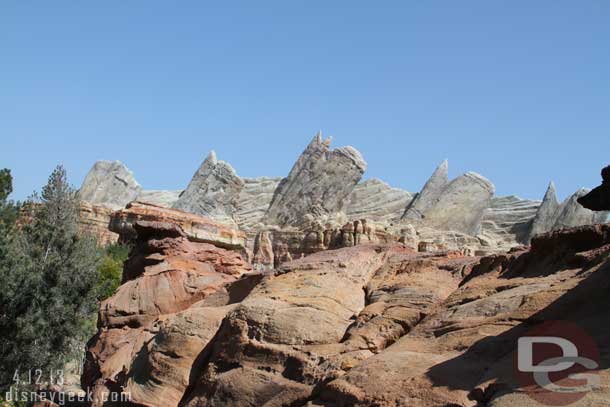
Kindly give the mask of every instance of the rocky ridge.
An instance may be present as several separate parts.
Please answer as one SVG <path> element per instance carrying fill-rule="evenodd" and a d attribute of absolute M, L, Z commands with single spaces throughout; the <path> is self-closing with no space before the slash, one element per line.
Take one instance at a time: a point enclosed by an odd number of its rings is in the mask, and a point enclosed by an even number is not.
<path fill-rule="evenodd" d="M 367 165 L 360 153 L 352 147 L 330 148 L 331 139 L 323 140 L 319 132 L 299 157 L 286 178 L 241 178 L 228 163 L 218 160 L 212 151 L 204 161 L 184 191 L 143 190 L 126 167 L 118 162 L 99 162 L 92 168 L 81 188 L 81 196 L 86 202 L 118 209 L 135 200 L 160 206 L 173 207 L 209 217 L 246 233 L 246 251 L 250 260 L 254 258 L 256 241 L 269 241 L 274 250 L 274 257 L 294 259 L 329 247 L 329 235 L 341 234 L 343 229 L 359 222 L 391 236 L 393 241 L 403 241 L 413 247 L 425 250 L 452 248 L 480 254 L 504 251 L 528 242 L 535 235 L 560 228 L 605 222 L 607 213 L 595 214 L 576 203 L 586 191 L 580 191 L 560 205 L 551 185 L 542 202 L 521 199 L 515 196 L 493 197 L 495 188 L 489 180 L 471 171 L 450 181 L 446 159 L 439 165 L 419 193 L 415 194 L 389 186 L 379 179 L 361 180 Z"/>
<path fill-rule="evenodd" d="M 125 268 L 124 282 L 115 295 L 102 304 L 97 335 L 89 342 L 83 385 L 98 396 L 112 390 L 130 392 L 134 405 L 145 406 L 373 406 L 493 406 L 536 405 L 532 395 L 520 382 L 513 367 L 516 338 L 557 318 L 578 323 L 599 346 L 601 365 L 596 372 L 606 381 L 610 379 L 608 338 L 610 321 L 607 313 L 610 265 L 610 225 L 585 226 L 558 230 L 534 237 L 530 248 L 522 247 L 503 254 L 480 257 L 459 251 L 415 250 L 400 242 L 356 239 L 358 226 L 346 227 L 336 242 L 342 248 L 322 250 L 276 266 L 265 272 L 255 272 L 240 254 L 240 247 L 228 251 L 224 235 L 240 234 L 218 226 L 218 240 L 211 235 L 202 243 L 188 225 L 209 224 L 210 219 L 140 203 L 113 215 L 113 229 L 135 244 Z M 582 395 L 582 405 L 604 405 L 610 398 L 607 387 L 601 387 Z M 270 236 L 260 235 L 258 255 L 268 261 Z"/>

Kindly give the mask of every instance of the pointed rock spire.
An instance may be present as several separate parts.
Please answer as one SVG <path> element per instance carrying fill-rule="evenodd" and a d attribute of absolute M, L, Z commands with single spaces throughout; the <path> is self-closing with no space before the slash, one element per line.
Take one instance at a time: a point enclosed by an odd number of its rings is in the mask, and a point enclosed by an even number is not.
<path fill-rule="evenodd" d="M 217 160 L 216 153 L 212 150 L 196 172 L 187 187 L 174 204 L 174 208 L 209 217 L 218 221 L 234 225 L 233 215 L 236 211 L 236 205 L 238 197 L 244 185 L 243 181 L 236 173 L 230 164 Z"/>
<path fill-rule="evenodd" d="M 556 194 L 556 190 L 553 181 L 551 181 L 548 186 L 541 204 L 538 209 L 532 222 L 528 238 L 528 241 L 536 235 L 550 231 L 553 227 L 556 221 L 558 212 L 560 207 Z"/>
<path fill-rule="evenodd" d="M 446 159 L 439 164 L 422 189 L 415 197 L 408 206 L 403 214 L 402 219 L 413 220 L 419 220 L 423 218 L 425 213 L 434 203 L 440 196 L 449 183 L 448 176 L 448 160 Z"/>
<path fill-rule="evenodd" d="M 366 168 L 366 163 L 359 152 L 350 146 L 330 150 L 331 138 L 323 141 L 320 130 L 314 138 L 296 161 L 288 176 L 281 181 L 276 190 L 272 201 L 264 218 L 264 223 L 285 226 L 302 226 L 307 219 L 327 219 L 342 211 L 347 198 L 361 178 Z"/>

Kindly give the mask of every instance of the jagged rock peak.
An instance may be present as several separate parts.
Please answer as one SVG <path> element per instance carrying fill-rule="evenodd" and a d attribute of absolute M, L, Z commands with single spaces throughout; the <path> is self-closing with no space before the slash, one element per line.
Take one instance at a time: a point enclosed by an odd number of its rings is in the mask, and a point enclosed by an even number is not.
<path fill-rule="evenodd" d="M 215 220 L 226 223 L 234 224 L 233 215 L 236 211 L 237 201 L 244 184 L 243 180 L 238 176 L 232 166 L 226 162 L 217 159 L 216 153 L 212 150 L 196 172 L 189 184 L 174 205 L 175 208 L 196 214 L 210 217 Z"/>
<path fill-rule="evenodd" d="M 594 212 L 581 206 L 577 201 L 581 197 L 586 195 L 590 190 L 585 188 L 581 188 L 573 194 L 562 204 L 555 223 L 553 226 L 553 230 L 586 225 L 604 223 L 607 217 L 607 212 Z"/>
<path fill-rule="evenodd" d="M 468 234 L 473 236 L 479 233 L 481 221 L 490 203 L 495 191 L 495 187 L 488 179 L 474 172 L 468 172 L 451 181 L 441 192 L 439 196 L 424 214 L 424 220 L 425 226 L 432 227 L 441 230 L 454 231 Z"/>
<path fill-rule="evenodd" d="M 271 203 L 264 218 L 264 223 L 285 226 L 300 226 L 305 222 L 309 222 L 313 219 L 317 221 L 325 221 L 342 211 L 346 199 L 360 180 L 366 168 L 366 163 L 360 153 L 352 147 L 348 146 L 330 150 L 331 139 L 322 140 L 321 132 L 318 132 L 300 156 L 295 163 L 288 176 L 281 181 L 275 192 Z"/>
<path fill-rule="evenodd" d="M 439 164 L 422 189 L 415 197 L 407 207 L 402 217 L 403 219 L 416 220 L 420 220 L 427 209 L 431 207 L 438 198 L 449 183 L 448 174 L 448 160 L 446 159 Z"/>
<path fill-rule="evenodd" d="M 533 236 L 550 231 L 553 227 L 557 219 L 557 212 L 559 211 L 560 205 L 556 195 L 556 191 L 554 183 L 551 181 L 548 186 L 541 204 L 539 207 L 533 220 L 527 241 L 531 240 Z"/>
<path fill-rule="evenodd" d="M 95 163 L 85 178 L 80 188 L 79 193 L 81 200 L 94 204 L 98 204 L 104 206 L 114 209 L 118 209 L 123 207 L 128 203 L 136 199 L 142 189 L 138 182 L 136 181 L 132 172 L 120 161 L 112 161 L 100 160 Z"/>

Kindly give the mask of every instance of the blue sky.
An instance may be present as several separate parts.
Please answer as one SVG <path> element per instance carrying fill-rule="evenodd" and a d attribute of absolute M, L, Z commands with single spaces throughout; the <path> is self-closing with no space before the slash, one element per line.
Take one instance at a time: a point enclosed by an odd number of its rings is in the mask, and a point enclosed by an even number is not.
<path fill-rule="evenodd" d="M 119 159 L 132 169 L 144 188 L 176 190 L 185 186 L 210 149 L 216 150 L 219 158 L 230 162 L 241 176 L 283 176 L 318 129 L 333 137 L 335 146 L 352 145 L 361 151 L 370 166 L 364 177 L 379 177 L 392 185 L 416 192 L 441 160 L 449 158 L 451 177 L 472 169 L 493 180 L 499 195 L 513 194 L 540 200 L 550 179 L 555 181 L 561 198 L 582 186 L 597 186 L 601 167 L 610 163 L 610 2 L 604 0 L 576 1 L 551 0 L 521 1 L 249 1 L 245 2 L 163 1 L 33 2 L 16 0 L 0 4 L 0 167 L 11 167 L 15 178 L 15 199 L 22 199 L 41 187 L 55 165 L 63 162 L 73 183 L 78 186 L 96 159 Z"/>

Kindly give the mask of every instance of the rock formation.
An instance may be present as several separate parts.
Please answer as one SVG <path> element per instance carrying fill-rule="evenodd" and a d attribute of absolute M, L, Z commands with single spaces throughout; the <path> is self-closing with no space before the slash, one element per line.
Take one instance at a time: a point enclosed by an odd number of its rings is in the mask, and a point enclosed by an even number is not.
<path fill-rule="evenodd" d="M 602 184 L 586 194 L 577 199 L 578 203 L 589 210 L 598 211 L 610 211 L 610 165 L 601 170 Z"/>
<path fill-rule="evenodd" d="M 271 225 L 288 226 L 304 226 L 313 220 L 325 222 L 344 209 L 346 199 L 360 180 L 366 168 L 366 163 L 359 152 L 350 146 L 330 150 L 330 138 L 323 141 L 319 132 L 300 156 L 287 177 L 282 180 L 275 191 L 273 199 L 264 218 L 264 223 Z"/>
<path fill-rule="evenodd" d="M 173 207 L 179 198 L 180 194 L 184 191 L 172 190 L 144 190 L 138 195 L 137 200 L 139 201 L 149 203 L 160 206 L 169 208 Z"/>
<path fill-rule="evenodd" d="M 528 243 L 532 237 L 545 232 L 552 230 L 555 224 L 560 206 L 556 196 L 555 184 L 551 181 L 541 203 L 532 221 L 532 225 L 527 240 Z"/>
<path fill-rule="evenodd" d="M 409 192 L 397 188 L 393 188 L 384 182 L 378 179 L 369 179 L 356 185 L 352 192 L 347 199 L 347 203 L 345 212 L 349 220 L 368 219 L 377 222 L 390 222 L 400 218 L 408 204 L 413 198 Z"/>
<path fill-rule="evenodd" d="M 250 265 L 243 260 L 238 252 L 226 249 L 228 236 L 233 237 L 239 233 L 207 219 L 173 210 L 137 204 L 116 213 L 112 223 L 114 230 L 121 234 L 121 240 L 131 240 L 134 244 L 129 260 L 124 264 L 123 283 L 113 296 L 101 304 L 98 321 L 99 331 L 89 343 L 82 383 L 101 401 L 103 395 L 120 388 L 131 393 L 132 401 L 146 405 L 159 405 L 160 399 L 172 406 L 177 404 L 188 383 L 189 369 L 214 334 L 228 308 L 223 307 L 240 298 L 240 290 L 248 291 L 247 282 L 233 285 L 243 275 L 251 271 Z"/>
<path fill-rule="evenodd" d="M 420 192 L 416 194 L 414 198 L 406 208 L 402 218 L 408 220 L 417 221 L 423 219 L 427 210 L 433 206 L 439 199 L 442 193 L 449 183 L 448 174 L 448 161 L 444 160 L 435 170 Z"/>
<path fill-rule="evenodd" d="M 244 232 L 230 228 L 226 225 L 210 219 L 175 209 L 165 208 L 155 205 L 134 201 L 124 209 L 112 214 L 109 224 L 110 230 L 120 235 L 123 241 L 137 240 L 138 234 L 135 228 L 135 224 L 142 221 L 151 222 L 161 221 L 176 225 L 186 237 L 192 241 L 214 244 L 216 246 L 228 249 L 240 251 L 244 250 L 246 236 Z"/>
<path fill-rule="evenodd" d="M 100 205 L 108 207 L 112 209 L 118 209 L 123 207 L 128 203 L 136 199 L 142 189 L 135 179 L 132 172 L 123 164 L 119 161 L 97 161 L 89 172 L 85 178 L 79 191 L 80 198 L 88 203 Z"/>
<path fill-rule="evenodd" d="M 424 222 L 426 226 L 442 230 L 456 231 L 472 235 L 478 234 L 483 216 L 495 191 L 493 184 L 485 178 L 473 172 L 469 172 L 450 182 L 437 200 L 424 214 Z"/>
<path fill-rule="evenodd" d="M 502 248 L 506 251 L 520 244 L 527 243 L 533 218 L 535 217 L 541 202 L 532 200 L 522 199 L 513 195 L 512 196 L 498 197 L 492 199 L 489 207 L 483 217 L 481 223 L 481 230 L 480 235 L 490 240 L 494 241 L 497 246 Z"/>
<path fill-rule="evenodd" d="M 245 252 L 256 267 L 268 268 L 277 262 L 268 262 L 267 253 L 255 260 L 255 241 L 260 233 L 267 232 L 275 260 L 286 261 L 329 248 L 330 236 L 357 221 L 365 220 L 379 232 L 383 230 L 391 239 L 383 237 L 382 241 L 401 241 L 413 248 L 428 251 L 437 248 L 450 248 L 480 254 L 506 251 L 521 244 L 528 244 L 532 236 L 559 228 L 604 222 L 607 213 L 596 214 L 579 206 L 577 200 L 600 208 L 610 171 L 605 169 L 604 184 L 585 196 L 582 191 L 560 204 L 551 183 L 542 203 L 512 196 L 493 198 L 494 184 L 478 174 L 469 172 L 450 181 L 448 177 L 448 164 L 446 160 L 439 165 L 419 193 L 412 196 L 409 192 L 392 187 L 377 178 L 359 182 L 367 165 L 362 157 L 352 146 L 330 150 L 330 139 L 324 141 L 318 133 L 295 163 L 289 175 L 283 179 L 266 177 L 240 178 L 229 164 L 218 160 L 212 151 L 194 175 L 186 190 L 182 191 L 141 189 L 126 166 L 118 162 L 101 161 L 96 163 L 83 184 L 81 194 L 92 206 L 84 213 L 86 222 L 102 225 L 101 212 L 91 213 L 92 208 L 102 205 L 116 210 L 135 200 L 161 207 L 173 207 L 204 216 L 245 232 Z M 103 242 L 116 237 L 90 225 Z"/>
<path fill-rule="evenodd" d="M 89 343 L 83 384 L 97 396 L 111 390 L 130 392 L 134 405 L 151 406 L 281 406 L 469 406 L 484 405 L 503 407 L 534 405 L 531 397 L 538 397 L 518 382 L 513 363 L 517 338 L 554 320 L 576 321 L 599 346 L 601 367 L 595 373 L 610 379 L 608 337 L 610 333 L 608 286 L 610 279 L 610 224 L 558 230 L 533 238 L 531 248 L 519 248 L 508 253 L 479 258 L 452 251 L 417 252 L 399 243 L 367 243 L 354 241 L 361 225 L 343 226 L 341 236 L 348 247 L 322 251 L 281 265 L 266 273 L 253 273 L 237 252 L 192 240 L 182 228 L 178 213 L 159 208 L 157 218 L 132 218 L 132 227 L 117 229 L 136 242 L 126 266 L 126 279 L 115 295 L 101 305 L 98 334 Z M 610 399 L 606 386 L 584 394 L 584 405 L 602 405 Z M 261 253 L 269 248 L 272 238 L 262 235 L 258 242 Z"/>
<path fill-rule="evenodd" d="M 237 201 L 237 210 L 235 213 L 235 219 L 240 228 L 245 230 L 249 230 L 253 229 L 262 222 L 264 216 L 273 198 L 274 193 L 282 178 L 258 177 L 260 178 L 243 178 L 244 186 L 239 195 Z"/>
<path fill-rule="evenodd" d="M 578 199 L 586 195 L 588 191 L 584 188 L 579 190 L 569 197 L 563 203 L 559 204 L 556 196 L 554 184 L 552 182 L 548 188 L 543 200 L 532 222 L 532 226 L 529 235 L 530 239 L 539 234 L 554 230 L 584 225 L 604 223 L 607 218 L 608 212 L 594 212 L 583 207 L 578 203 Z"/>
<path fill-rule="evenodd" d="M 607 212 L 594 212 L 583 207 L 576 201 L 581 197 L 587 194 L 590 190 L 583 188 L 581 188 L 567 199 L 561 206 L 553 230 L 572 227 L 582 225 L 603 223 L 607 217 Z"/>
<path fill-rule="evenodd" d="M 215 152 L 211 151 L 199 168 L 186 188 L 172 207 L 196 214 L 209 217 L 215 220 L 228 223 L 234 223 L 233 216 L 237 210 L 237 199 L 244 186 L 244 182 L 237 175 L 234 169 L 226 162 L 217 160 Z"/>
<path fill-rule="evenodd" d="M 477 173 L 469 172 L 448 182 L 448 164 L 446 159 L 436 169 L 424 186 L 407 207 L 402 217 L 402 222 L 410 222 L 417 225 L 443 230 L 475 235 L 479 232 L 482 218 L 489 206 L 494 193 L 495 188 L 491 182 Z"/>
<path fill-rule="evenodd" d="M 96 237 L 98 244 L 102 246 L 117 242 L 119 235 L 108 229 L 113 211 L 105 206 L 93 205 L 83 201 L 80 203 L 79 220 L 80 231 Z"/>

